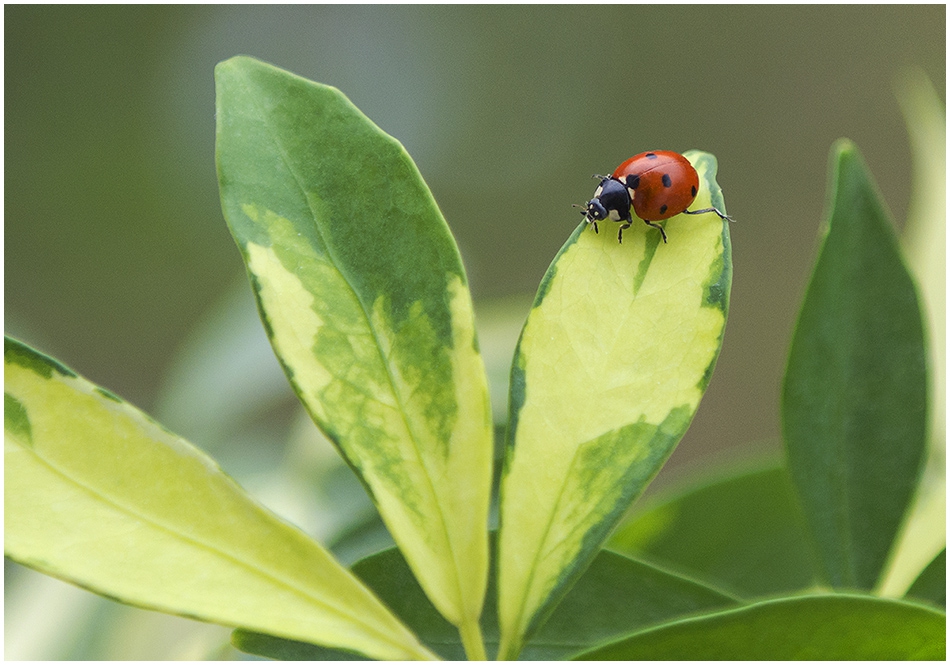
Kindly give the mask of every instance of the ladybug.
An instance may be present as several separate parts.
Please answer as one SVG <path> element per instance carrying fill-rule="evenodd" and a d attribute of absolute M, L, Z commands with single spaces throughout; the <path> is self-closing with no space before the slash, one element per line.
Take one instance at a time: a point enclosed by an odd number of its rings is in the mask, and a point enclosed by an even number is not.
<path fill-rule="evenodd" d="M 601 180 L 591 200 L 584 207 L 585 220 L 599 234 L 597 221 L 608 219 L 623 223 L 619 230 L 618 241 L 622 243 L 622 232 L 632 225 L 631 209 L 646 224 L 659 230 L 664 243 L 668 241 L 665 231 L 657 222 L 681 214 L 692 214 L 715 213 L 722 219 L 733 220 L 714 207 L 691 211 L 686 208 L 695 200 L 699 186 L 699 178 L 697 172 L 685 157 L 672 151 L 652 151 L 635 155 L 621 164 L 611 176 L 592 176 Z"/>

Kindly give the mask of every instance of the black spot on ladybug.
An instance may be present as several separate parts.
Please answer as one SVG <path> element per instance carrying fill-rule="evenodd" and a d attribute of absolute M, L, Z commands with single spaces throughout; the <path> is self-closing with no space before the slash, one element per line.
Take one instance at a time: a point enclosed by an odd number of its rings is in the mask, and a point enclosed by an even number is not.
<path fill-rule="evenodd" d="M 649 159 L 656 159 L 657 157 L 655 153 L 649 152 L 651 153 L 646 153 L 644 156 Z"/>
<path fill-rule="evenodd" d="M 666 205 L 662 205 L 660 209 L 660 213 L 661 215 L 666 213 L 668 206 Z"/>
<path fill-rule="evenodd" d="M 639 175 L 628 175 L 626 182 L 627 187 L 631 189 L 636 189 L 640 183 L 640 179 Z"/>
<path fill-rule="evenodd" d="M 697 194 L 697 190 L 696 186 L 692 186 L 691 189 L 691 193 L 694 198 Z"/>
<path fill-rule="evenodd" d="M 662 179 L 662 180 L 664 187 L 668 188 L 672 186 L 672 181 L 669 175 L 670 174 L 663 174 Z"/>

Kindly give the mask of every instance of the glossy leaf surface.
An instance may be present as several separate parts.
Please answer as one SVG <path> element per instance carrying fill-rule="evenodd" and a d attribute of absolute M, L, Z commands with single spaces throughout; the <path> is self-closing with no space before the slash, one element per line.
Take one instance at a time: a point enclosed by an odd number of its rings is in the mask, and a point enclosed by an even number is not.
<path fill-rule="evenodd" d="M 311 539 L 258 505 L 204 454 L 112 394 L 84 380 L 63 365 L 8 337 L 5 341 L 5 549 L 7 556 L 35 569 L 127 603 L 212 622 L 255 629 L 355 650 L 378 658 L 403 660 L 432 657 L 406 627 L 358 580 Z"/>
<path fill-rule="evenodd" d="M 921 314 L 915 287 L 902 260 L 892 224 L 864 162 L 853 143 L 841 140 L 832 150 L 830 217 L 817 262 L 809 284 L 792 341 L 783 391 L 782 420 L 790 473 L 819 553 L 824 576 L 835 587 L 872 589 L 878 580 L 917 483 L 924 453 L 927 416 L 927 368 Z"/>
<path fill-rule="evenodd" d="M 735 600 L 720 592 L 614 553 L 602 552 L 567 595 L 548 621 L 526 646 L 520 657 L 525 660 L 561 659 L 572 653 L 637 629 L 676 617 L 733 605 Z M 439 615 L 425 597 L 398 551 L 390 550 L 367 558 L 354 566 L 353 571 L 410 625 L 428 646 L 446 659 L 460 659 L 465 656 L 457 632 Z M 232 641 L 242 650 L 272 658 L 289 659 L 335 660 L 346 654 L 315 646 L 237 630 Z M 497 617 L 490 603 L 481 621 L 490 656 L 498 646 Z M 495 591 L 492 578 L 490 595 Z"/>
<path fill-rule="evenodd" d="M 710 378 L 722 342 L 731 284 L 731 255 L 727 224 L 713 213 L 697 216 L 679 215 L 664 223 L 670 243 L 662 244 L 659 231 L 637 222 L 618 245 L 615 223 L 603 221 L 599 235 L 582 224 L 573 233 L 547 271 L 520 339 L 512 367 L 508 445 L 502 495 L 499 553 L 499 607 L 504 657 L 515 657 L 525 636 L 539 625 L 548 611 L 584 570 L 625 510 L 655 475 L 687 429 Z M 686 155 L 698 169 L 702 185 L 694 209 L 713 205 L 724 210 L 713 155 L 693 151 Z"/>
<path fill-rule="evenodd" d="M 674 622 L 636 634 L 624 640 L 576 655 L 576 660 L 944 660 L 946 651 L 945 614 L 919 605 L 869 596 L 852 596 L 843 594 L 779 599 Z"/>
<path fill-rule="evenodd" d="M 710 582 L 744 597 L 764 596 L 810 587 L 815 581 L 814 566 L 792 488 L 784 467 L 769 466 L 758 470 L 695 479 L 683 488 L 657 495 L 642 507 L 638 504 L 633 515 L 614 532 L 607 544 L 608 548 L 648 561 L 682 571 L 696 578 Z"/>
<path fill-rule="evenodd" d="M 484 368 L 476 344 L 470 295 L 456 245 L 426 185 L 402 146 L 372 123 L 339 92 L 246 57 L 236 57 L 217 66 L 217 159 L 223 210 L 245 260 L 269 338 L 296 391 L 319 427 L 332 439 L 369 489 L 383 518 L 436 607 L 455 625 L 478 626 L 488 568 L 487 526 L 492 456 L 491 416 Z"/>

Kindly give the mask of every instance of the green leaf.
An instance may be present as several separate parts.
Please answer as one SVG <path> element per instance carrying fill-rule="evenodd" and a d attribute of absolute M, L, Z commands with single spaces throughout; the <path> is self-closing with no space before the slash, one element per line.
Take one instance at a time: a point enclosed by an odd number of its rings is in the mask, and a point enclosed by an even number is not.
<path fill-rule="evenodd" d="M 387 659 L 424 659 L 433 657 L 406 627 L 360 582 L 311 539 L 261 507 L 199 450 L 167 431 L 137 409 L 20 342 L 5 337 L 5 404 L 16 405 L 5 414 L 5 552 L 13 560 L 123 602 L 202 620 L 314 641 Z"/>
<path fill-rule="evenodd" d="M 612 552 L 601 551 L 539 629 L 526 644 L 520 656 L 524 660 L 541 660 L 562 659 L 579 650 L 647 626 L 703 611 L 735 605 L 737 600 L 727 594 L 694 581 Z"/>
<path fill-rule="evenodd" d="M 688 427 L 708 383 L 721 346 L 731 285 L 731 254 L 727 224 L 711 213 L 696 217 L 676 216 L 665 224 L 670 244 L 661 244 L 659 232 L 640 223 L 628 231 L 621 246 L 611 231 L 596 234 L 581 224 L 564 245 L 545 275 L 520 339 L 512 368 L 508 445 L 502 493 L 499 563 L 500 616 L 504 658 L 518 654 L 523 637 L 543 621 L 544 615 L 582 573 L 625 510 L 654 477 Z M 698 169 L 702 184 L 694 207 L 724 206 L 715 180 L 716 162 L 712 155 L 694 151 L 686 155 Z"/>
<path fill-rule="evenodd" d="M 945 660 L 946 614 L 914 604 L 874 597 L 840 594 L 779 599 L 674 622 L 638 633 L 628 638 L 575 656 L 577 660 Z"/>
<path fill-rule="evenodd" d="M 334 661 L 371 660 L 352 653 L 338 650 L 309 643 L 281 638 L 266 634 L 237 629 L 232 633 L 231 642 L 235 648 L 245 653 L 275 660 L 290 661 Z"/>
<path fill-rule="evenodd" d="M 810 587 L 815 579 L 811 552 L 808 547 L 793 489 L 783 467 L 770 466 L 750 472 L 746 471 L 725 476 L 708 474 L 693 480 L 683 488 L 656 496 L 643 506 L 638 505 L 629 520 L 618 527 L 607 544 L 610 549 L 665 566 L 669 566 L 743 596 L 761 596 Z"/>
<path fill-rule="evenodd" d="M 317 424 L 337 446 L 365 483 L 390 531 L 436 607 L 455 625 L 475 627 L 482 607 L 488 567 L 487 525 L 492 463 L 492 425 L 484 367 L 476 344 L 471 300 L 457 247 L 424 181 L 402 146 L 372 123 L 339 92 L 244 56 L 217 65 L 217 160 L 223 209 L 234 237 L 243 254 L 271 343 L 296 391 Z"/>
<path fill-rule="evenodd" d="M 807 290 L 791 346 L 783 390 L 782 421 L 790 473 L 802 503 L 810 531 L 817 546 L 826 580 L 835 587 L 870 589 L 875 586 L 915 488 L 924 454 L 927 416 L 927 369 L 921 315 L 915 288 L 901 258 L 890 218 L 856 146 L 842 139 L 832 148 L 830 212 L 827 231 Z"/>
<path fill-rule="evenodd" d="M 734 605 L 736 600 L 720 592 L 614 553 L 602 551 L 553 613 L 550 619 L 527 644 L 521 655 L 522 660 L 546 660 L 557 659 L 604 641 L 659 622 L 705 610 Z M 393 549 L 372 556 L 356 564 L 352 570 L 411 626 L 424 642 L 445 659 L 463 659 L 464 653 L 456 632 L 436 611 L 426 598 L 397 550 Z M 345 654 L 320 647 L 238 630 L 231 639 L 237 647 L 247 652 L 272 658 L 302 660 L 333 660 Z M 481 620 L 490 653 L 498 643 L 498 625 L 493 605 L 489 605 Z M 490 595 L 494 590 L 494 577 L 489 585 Z"/>
<path fill-rule="evenodd" d="M 926 600 L 941 606 L 945 607 L 946 603 L 946 549 L 944 548 L 921 573 L 908 590 L 906 597 Z"/>

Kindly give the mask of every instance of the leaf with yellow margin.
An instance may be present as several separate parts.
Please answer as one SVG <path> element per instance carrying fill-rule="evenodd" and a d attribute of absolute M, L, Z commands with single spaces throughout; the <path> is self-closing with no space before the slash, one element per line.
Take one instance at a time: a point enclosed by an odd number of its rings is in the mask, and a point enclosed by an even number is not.
<path fill-rule="evenodd" d="M 488 568 L 487 524 L 491 482 L 492 426 L 485 371 L 476 343 L 472 305 L 458 249 L 436 204 L 404 147 L 377 127 L 335 88 L 311 82 L 248 57 L 236 57 L 217 65 L 217 161 L 223 210 L 233 235 L 242 251 L 271 343 L 297 393 L 319 427 L 334 442 L 368 488 L 383 519 L 432 602 L 449 621 L 459 627 L 471 657 L 482 656 L 478 620 L 483 604 Z"/>
<path fill-rule="evenodd" d="M 499 615 L 501 630 L 500 658 L 516 658 L 527 635 L 534 630 L 587 567 L 623 513 L 657 473 L 687 429 L 705 391 L 721 347 L 731 286 L 731 257 L 728 224 L 713 213 L 696 216 L 679 215 L 665 222 L 669 243 L 662 245 L 658 231 L 637 223 L 625 233 L 622 245 L 609 227 L 598 234 L 581 223 L 563 247 L 546 273 L 519 342 L 512 367 L 509 428 L 502 491 L 499 549 Z M 720 189 L 715 181 L 716 161 L 711 154 L 694 151 L 685 154 L 700 174 L 701 187 L 693 209 L 714 206 L 724 212 Z"/>
<path fill-rule="evenodd" d="M 316 542 L 261 507 L 204 454 L 119 398 L 89 382 L 54 360 L 17 341 L 5 337 L 4 399 L 5 403 L 5 555 L 25 565 L 129 604 L 227 625 L 331 645 L 381 659 L 434 659 L 434 655 L 357 579 Z"/>

